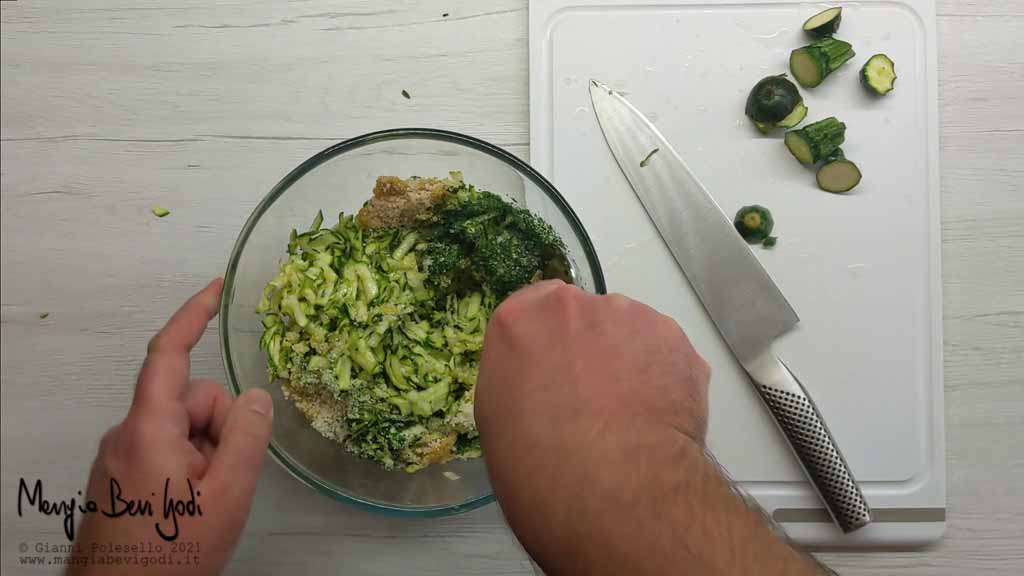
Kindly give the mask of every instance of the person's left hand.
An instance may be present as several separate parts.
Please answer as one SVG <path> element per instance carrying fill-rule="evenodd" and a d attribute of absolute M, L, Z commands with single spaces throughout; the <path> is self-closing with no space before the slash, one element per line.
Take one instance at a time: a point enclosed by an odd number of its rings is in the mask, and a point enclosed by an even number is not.
<path fill-rule="evenodd" d="M 270 435 L 273 407 L 271 398 L 264 390 L 250 389 L 234 400 L 216 380 L 190 380 L 190 351 L 201 337 L 209 320 L 216 316 L 222 285 L 220 278 L 192 297 L 149 343 L 148 353 L 139 375 L 132 405 L 125 419 L 103 437 L 89 480 L 86 496 L 97 503 L 99 511 L 85 515 L 76 540 L 77 554 L 93 561 L 69 569 L 70 575 L 105 574 L 218 574 L 226 564 L 245 524 Z M 136 505 L 133 513 L 129 502 L 148 501 L 152 506 L 150 515 Z M 108 556 L 122 558 L 123 565 L 97 564 Z M 110 550 L 117 546 L 141 546 L 141 553 Z M 144 568 L 134 561 L 155 563 Z M 122 513 L 114 518 L 103 512 Z M 189 508 L 193 499 L 197 508 Z"/>

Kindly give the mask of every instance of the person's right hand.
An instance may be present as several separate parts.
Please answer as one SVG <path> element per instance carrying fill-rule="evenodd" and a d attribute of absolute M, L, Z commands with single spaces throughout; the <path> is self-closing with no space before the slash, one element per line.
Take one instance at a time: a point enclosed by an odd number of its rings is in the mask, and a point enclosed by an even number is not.
<path fill-rule="evenodd" d="M 596 296 L 558 281 L 544 281 L 515 293 L 496 309 L 486 331 L 475 401 L 475 414 L 492 486 L 508 522 L 528 552 L 548 574 L 751 574 L 818 574 L 817 569 L 770 532 L 758 513 L 748 509 L 703 453 L 708 413 L 709 368 L 674 320 L 622 295 Z"/>

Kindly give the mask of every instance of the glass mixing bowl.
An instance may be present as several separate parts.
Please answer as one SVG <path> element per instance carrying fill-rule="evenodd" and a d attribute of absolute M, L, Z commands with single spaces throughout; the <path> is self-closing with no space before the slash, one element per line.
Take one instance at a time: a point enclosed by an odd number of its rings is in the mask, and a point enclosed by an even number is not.
<path fill-rule="evenodd" d="M 395 129 L 367 134 L 336 144 L 301 163 L 269 192 L 246 222 L 236 242 L 228 264 L 220 310 L 221 347 L 229 386 L 235 395 L 251 387 L 265 388 L 273 397 L 275 417 L 269 451 L 280 464 L 302 482 L 327 495 L 371 510 L 409 516 L 439 516 L 467 511 L 491 502 L 493 497 L 482 459 L 449 462 L 409 474 L 403 471 L 386 471 L 373 462 L 351 455 L 340 444 L 327 440 L 309 426 L 303 415 L 283 397 L 279 383 L 268 382 L 265 354 L 258 346 L 263 327 L 254 309 L 267 282 L 275 276 L 280 260 L 284 258 L 291 229 L 306 230 L 317 211 L 322 209 L 327 223 L 335 222 L 337 212 L 355 213 L 370 196 L 378 175 L 445 177 L 452 170 L 461 170 L 467 182 L 517 202 L 547 220 L 566 242 L 576 284 L 591 292 L 605 293 L 605 283 L 594 247 L 574 212 L 551 183 L 523 161 L 492 144 L 462 134 L 432 129 Z M 453 480 L 443 474 L 452 471 L 459 477 Z"/>

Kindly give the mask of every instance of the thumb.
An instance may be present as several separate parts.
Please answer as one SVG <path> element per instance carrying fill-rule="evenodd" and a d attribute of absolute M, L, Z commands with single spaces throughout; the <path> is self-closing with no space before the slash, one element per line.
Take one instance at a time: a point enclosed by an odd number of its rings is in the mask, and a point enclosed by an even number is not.
<path fill-rule="evenodd" d="M 261 389 L 250 389 L 239 396 L 232 404 L 204 482 L 208 491 L 215 493 L 227 511 L 243 511 L 242 521 L 247 514 L 271 434 L 273 415 L 273 403 L 269 394 Z"/>

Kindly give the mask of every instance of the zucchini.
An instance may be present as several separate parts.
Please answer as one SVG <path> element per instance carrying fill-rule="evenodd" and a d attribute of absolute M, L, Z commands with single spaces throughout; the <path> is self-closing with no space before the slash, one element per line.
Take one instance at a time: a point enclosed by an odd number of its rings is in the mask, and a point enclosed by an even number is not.
<path fill-rule="evenodd" d="M 786 133 L 784 141 L 789 150 L 797 160 L 804 164 L 813 164 L 826 159 L 835 152 L 844 141 L 846 125 L 834 117 L 830 117 L 808 125 L 801 129 L 793 130 Z"/>
<path fill-rule="evenodd" d="M 792 51 L 789 60 L 790 70 L 793 76 L 801 86 L 808 88 L 817 87 L 830 74 L 856 54 L 849 43 L 831 37 L 827 37 Z"/>
<path fill-rule="evenodd" d="M 867 88 L 878 95 L 884 95 L 893 90 L 896 79 L 895 66 L 894 62 L 885 54 L 880 53 L 871 56 L 861 69 L 860 74 L 861 83 Z"/>
<path fill-rule="evenodd" d="M 774 224 L 773 218 L 770 211 L 765 207 L 758 205 L 743 206 L 736 214 L 734 218 L 734 226 L 738 233 L 750 244 L 761 243 L 770 237 Z"/>
<path fill-rule="evenodd" d="M 828 161 L 817 170 L 816 178 L 819 188 L 827 192 L 838 193 L 848 192 L 858 185 L 862 176 L 858 167 L 851 161 L 841 158 Z"/>
<path fill-rule="evenodd" d="M 785 128 L 792 128 L 799 124 L 806 117 L 808 110 L 806 106 L 801 101 L 787 117 L 778 122 L 778 126 Z"/>
<path fill-rule="evenodd" d="M 803 99 L 796 85 L 783 75 L 764 77 L 752 88 L 746 101 L 745 113 L 751 120 L 765 124 L 777 124 L 792 113 L 796 107 L 802 103 Z"/>
<path fill-rule="evenodd" d="M 170 214 L 169 210 L 163 207 L 158 205 L 154 205 L 151 209 L 152 214 L 158 218 L 162 218 Z"/>
<path fill-rule="evenodd" d="M 825 158 L 825 162 L 831 162 L 835 160 L 840 160 L 845 159 L 845 154 L 842 148 L 840 147 L 834 150 L 829 156 Z"/>
<path fill-rule="evenodd" d="M 841 21 L 842 11 L 842 7 L 833 7 L 818 13 L 806 20 L 803 25 L 803 30 L 810 35 L 819 38 L 832 35 L 838 30 Z"/>

